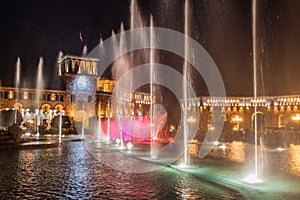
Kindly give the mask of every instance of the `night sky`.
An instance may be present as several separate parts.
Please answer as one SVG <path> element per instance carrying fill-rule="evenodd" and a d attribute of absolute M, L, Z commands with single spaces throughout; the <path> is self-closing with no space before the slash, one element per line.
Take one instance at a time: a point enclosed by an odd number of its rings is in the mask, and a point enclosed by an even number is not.
<path fill-rule="evenodd" d="M 0 77 L 2 86 L 14 86 L 15 66 L 17 57 L 20 56 L 22 64 L 22 75 L 21 81 L 22 87 L 35 87 L 36 71 L 40 55 L 44 58 L 44 78 L 48 89 L 60 89 L 62 85 L 57 76 L 56 59 L 60 50 L 65 54 L 81 54 L 83 45 L 87 45 L 88 50 L 92 50 L 99 42 L 101 36 L 105 39 L 110 37 L 112 29 L 118 31 L 122 20 L 125 24 L 125 29 L 129 28 L 129 11 L 130 1 L 125 0 L 93 1 L 58 1 L 54 0 L 32 1 L 18 1 L 12 0 L 1 3 L 0 22 L 1 27 L 0 36 L 1 49 L 0 58 Z M 251 96 L 253 92 L 252 47 L 251 22 L 251 0 L 198 0 L 192 1 L 191 20 L 191 37 L 200 43 L 209 53 L 216 63 L 223 78 L 227 95 L 241 95 Z M 259 58 L 258 62 L 259 80 L 259 95 L 277 95 L 300 94 L 300 36 L 300 0 L 268 0 L 262 1 L 258 0 L 258 52 Z M 153 12 L 155 26 L 165 27 L 183 32 L 183 1 L 175 0 L 146 0 L 138 2 L 145 19 Z M 195 75 L 195 87 L 201 96 L 203 84 L 199 75 Z M 175 63 L 177 58 L 170 58 L 173 56 L 165 56 L 162 62 L 178 68 Z M 83 43 L 79 40 L 79 32 L 83 37 Z"/>

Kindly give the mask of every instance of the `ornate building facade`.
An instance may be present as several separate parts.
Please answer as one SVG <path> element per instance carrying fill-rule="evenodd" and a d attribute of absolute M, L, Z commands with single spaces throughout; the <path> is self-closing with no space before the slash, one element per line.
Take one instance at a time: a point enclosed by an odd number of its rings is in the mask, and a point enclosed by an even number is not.
<path fill-rule="evenodd" d="M 111 99 L 115 84 L 114 80 L 99 78 L 97 72 L 98 59 L 78 56 L 66 55 L 58 59 L 58 74 L 63 80 L 67 90 L 51 90 L 43 89 L 37 93 L 35 89 L 4 87 L 0 87 L 0 110 L 19 110 L 23 117 L 24 121 L 35 121 L 37 116 L 39 115 L 43 126 L 49 127 L 52 118 L 56 115 L 62 112 L 70 118 L 72 123 L 81 122 L 87 129 L 89 126 L 89 119 L 94 118 L 106 118 L 115 116 L 128 117 L 142 117 L 149 113 L 149 106 L 153 100 L 148 93 L 122 94 L 120 99 L 118 99 L 118 103 L 125 108 L 120 110 L 111 108 Z M 200 117 L 200 121 L 198 131 L 205 133 L 206 131 L 214 129 L 214 122 L 224 122 L 224 127 L 223 132 L 233 132 L 254 131 L 254 123 L 257 122 L 257 129 L 262 132 L 277 130 L 283 130 L 291 132 L 299 129 L 300 123 L 300 96 L 273 96 L 259 97 L 255 99 L 252 97 L 228 97 L 224 98 L 214 97 L 199 97 L 188 101 L 189 108 L 199 109 Z M 214 110 L 220 111 L 217 117 L 214 113 Z M 40 94 L 38 105 L 36 94 Z M 174 128 L 174 124 L 169 125 Z"/>

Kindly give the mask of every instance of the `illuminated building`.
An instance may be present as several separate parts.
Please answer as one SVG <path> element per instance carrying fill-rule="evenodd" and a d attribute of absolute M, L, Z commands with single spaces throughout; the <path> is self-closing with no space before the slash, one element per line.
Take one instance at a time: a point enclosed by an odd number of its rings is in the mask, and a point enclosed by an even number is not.
<path fill-rule="evenodd" d="M 58 74 L 64 81 L 67 90 L 54 90 L 42 89 L 40 93 L 41 94 L 39 108 L 35 100 L 37 94 L 35 89 L 6 87 L 0 87 L 0 110 L 8 110 L 15 109 L 19 110 L 23 117 L 24 121 L 30 120 L 34 120 L 36 114 L 40 114 L 42 121 L 42 125 L 49 126 L 52 118 L 59 113 L 63 112 L 70 117 L 72 122 L 82 122 L 83 117 L 89 118 L 96 117 L 105 118 L 112 117 L 112 109 L 108 112 L 108 107 L 111 102 L 112 93 L 115 85 L 115 80 L 99 78 L 97 73 L 98 59 L 78 56 L 67 55 L 58 59 Z M 200 112 L 200 116 L 199 131 L 204 132 L 214 129 L 214 122 L 226 122 L 223 131 L 242 132 L 246 130 L 253 131 L 255 117 L 257 117 L 258 123 L 258 130 L 264 131 L 268 128 L 286 128 L 290 126 L 298 127 L 300 113 L 299 109 L 300 103 L 300 96 L 269 96 L 253 98 L 254 97 L 228 97 L 224 98 L 214 97 L 200 97 L 188 100 L 189 107 L 197 108 Z M 115 114 L 122 117 L 139 118 L 146 115 L 152 100 L 155 101 L 148 93 L 143 93 L 139 92 L 131 94 L 121 91 L 118 100 L 118 104 L 123 105 L 129 105 L 128 109 L 120 110 L 116 110 Z M 191 123 L 195 120 L 189 117 L 187 122 Z M 85 127 L 89 126 L 89 120 L 85 120 Z M 217 110 L 220 111 L 217 117 L 213 112 Z M 254 106 L 258 107 L 256 113 L 254 113 Z M 177 128 L 175 126 L 172 131 Z"/>

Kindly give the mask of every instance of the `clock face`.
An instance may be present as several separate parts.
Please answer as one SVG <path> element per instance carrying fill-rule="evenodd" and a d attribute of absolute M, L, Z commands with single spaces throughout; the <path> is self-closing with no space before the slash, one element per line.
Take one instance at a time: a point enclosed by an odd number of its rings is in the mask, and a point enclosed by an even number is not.
<path fill-rule="evenodd" d="M 88 80 L 84 77 L 80 77 L 77 79 L 76 86 L 77 88 L 82 91 L 86 90 L 88 86 Z"/>

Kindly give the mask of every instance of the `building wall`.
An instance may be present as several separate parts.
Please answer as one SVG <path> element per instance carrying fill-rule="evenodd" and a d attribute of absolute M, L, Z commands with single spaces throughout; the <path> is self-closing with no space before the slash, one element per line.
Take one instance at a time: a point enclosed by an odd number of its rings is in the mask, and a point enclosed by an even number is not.
<path fill-rule="evenodd" d="M 230 106 L 226 107 L 213 107 L 213 110 L 219 110 L 220 112 L 214 113 L 211 107 L 200 106 L 200 123 L 199 128 L 204 132 L 206 132 L 214 122 L 218 122 L 224 121 L 225 125 L 223 131 L 227 132 L 231 131 L 236 132 L 244 131 L 245 130 L 253 132 L 254 131 L 253 126 L 255 122 L 255 117 L 256 115 L 259 123 L 263 123 L 264 128 L 267 129 L 286 128 L 290 128 L 300 123 L 300 113 L 297 106 L 293 109 L 291 109 L 292 106 L 284 105 L 286 106 L 274 106 L 270 107 L 266 106 L 257 106 L 256 112 L 254 106 L 248 107 L 233 107 Z M 211 119 L 213 121 L 210 123 Z"/>
<path fill-rule="evenodd" d="M 66 92 L 61 90 L 50 90 L 44 89 L 40 91 L 41 96 L 39 99 L 39 106 L 36 95 L 36 90 L 34 89 L 22 88 L 15 89 L 17 88 L 9 87 L 1 87 L 0 90 L 0 98 L 1 102 L 0 105 L 0 109 L 14 109 L 12 108 L 21 109 L 42 109 L 45 104 L 49 105 L 48 107 L 53 110 L 58 108 L 64 108 L 65 106 L 65 102 Z"/>
<path fill-rule="evenodd" d="M 49 112 L 58 113 L 64 110 L 66 114 L 73 119 L 77 110 L 85 110 L 89 117 L 96 117 L 107 118 L 109 114 L 112 117 L 113 107 L 110 113 L 107 112 L 108 103 L 111 107 L 111 92 L 100 90 L 96 91 L 97 79 L 91 78 L 91 90 L 87 91 L 81 91 L 76 88 L 76 77 L 66 79 L 68 87 L 66 91 L 58 90 L 49 90 L 45 89 L 41 91 L 41 98 L 38 106 L 36 99 L 36 89 L 21 88 L 17 89 L 12 87 L 0 87 L 0 110 L 7 109 L 18 109 L 24 113 L 29 112 L 33 112 L 37 109 L 46 116 L 49 115 Z M 206 97 L 199 97 L 196 104 L 200 114 L 199 132 L 206 132 L 215 121 L 225 121 L 223 132 L 239 132 L 244 130 L 253 131 L 253 124 L 255 113 L 254 104 L 241 104 L 241 102 L 249 101 L 249 98 L 239 97 L 226 97 L 225 102 L 222 106 L 218 105 L 213 105 L 206 102 Z M 264 128 L 268 129 L 277 128 L 292 128 L 300 124 L 300 114 L 298 97 L 280 96 L 275 97 L 265 97 L 265 101 L 270 103 L 257 104 L 256 114 L 260 116 L 264 123 Z M 146 113 L 149 108 L 149 101 L 141 101 L 150 99 L 146 93 L 135 95 L 131 95 L 131 99 L 125 99 L 123 103 L 133 102 L 129 109 L 134 109 L 141 105 Z M 220 111 L 217 117 L 213 111 Z M 229 102 L 234 98 L 236 103 Z M 74 103 L 74 96 L 77 102 Z M 108 80 L 101 82 L 110 82 Z M 114 85 L 113 81 L 110 85 Z M 213 101 L 217 102 L 217 98 Z M 127 111 L 131 114 L 131 110 Z M 137 113 L 132 113 L 134 115 Z"/>

